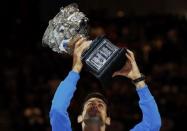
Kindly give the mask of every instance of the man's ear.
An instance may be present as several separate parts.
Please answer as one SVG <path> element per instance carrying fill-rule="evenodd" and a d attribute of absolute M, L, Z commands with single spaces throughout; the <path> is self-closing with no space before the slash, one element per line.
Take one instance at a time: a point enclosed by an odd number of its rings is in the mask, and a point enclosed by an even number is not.
<path fill-rule="evenodd" d="M 83 119 L 82 115 L 79 115 L 77 119 L 77 122 L 80 123 L 84 120 Z"/>
<path fill-rule="evenodd" d="M 107 117 L 105 121 L 106 126 L 107 125 L 110 125 L 111 124 L 111 120 L 110 117 Z"/>

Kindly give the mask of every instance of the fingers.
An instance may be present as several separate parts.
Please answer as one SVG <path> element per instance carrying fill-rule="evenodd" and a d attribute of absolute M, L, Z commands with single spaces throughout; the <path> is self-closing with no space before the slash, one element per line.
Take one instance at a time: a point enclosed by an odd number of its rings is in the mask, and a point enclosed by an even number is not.
<path fill-rule="evenodd" d="M 92 41 L 87 41 L 85 39 L 79 47 L 79 52 L 82 54 L 83 51 L 89 48 L 90 45 Z"/>
<path fill-rule="evenodd" d="M 74 37 L 71 39 L 69 45 L 68 43 L 68 47 L 76 46 L 75 45 L 75 43 L 79 41 L 77 40 L 80 40 L 82 37 L 80 35 L 76 35 L 78 36 Z"/>
<path fill-rule="evenodd" d="M 82 37 L 79 39 L 78 40 L 75 44 L 75 49 L 78 48 L 79 48 L 79 46 L 87 39 Z"/>
<path fill-rule="evenodd" d="M 130 62 L 131 63 L 134 61 L 131 56 L 127 53 L 125 54 L 127 58 Z"/>
<path fill-rule="evenodd" d="M 86 39 L 84 38 L 79 39 L 75 44 L 74 53 L 75 54 L 80 57 L 82 54 L 84 50 L 88 49 L 92 41 L 86 41 Z"/>
<path fill-rule="evenodd" d="M 134 53 L 128 49 L 127 50 L 127 54 L 132 58 L 130 59 L 135 60 Z"/>
<path fill-rule="evenodd" d="M 131 63 L 134 62 L 135 62 L 135 60 L 134 53 L 128 49 L 127 50 L 126 56 Z"/>

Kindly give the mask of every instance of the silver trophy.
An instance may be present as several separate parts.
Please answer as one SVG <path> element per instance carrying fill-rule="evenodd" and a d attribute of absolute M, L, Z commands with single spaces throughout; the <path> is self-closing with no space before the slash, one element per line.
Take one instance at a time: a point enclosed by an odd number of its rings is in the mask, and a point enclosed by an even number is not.
<path fill-rule="evenodd" d="M 49 24 L 45 32 L 42 40 L 43 44 L 48 46 L 54 51 L 59 53 L 72 55 L 72 54 L 74 47 L 72 44 L 74 39 L 80 35 L 84 37 L 88 37 L 88 19 L 84 13 L 79 11 L 78 6 L 77 4 L 71 4 L 63 8 L 61 8 L 59 13 L 51 20 L 50 19 Z M 111 77 L 114 71 L 119 70 L 124 64 L 126 60 L 125 54 L 126 50 L 123 48 L 119 48 L 113 44 L 107 39 L 103 36 L 100 36 L 95 39 L 92 42 L 89 48 L 82 55 L 82 60 L 83 62 L 86 66 L 89 72 L 90 72 L 97 78 L 101 81 L 103 85 L 105 85 L 109 84 L 109 79 L 111 79 Z"/>
<path fill-rule="evenodd" d="M 63 8 L 63 7 L 61 8 L 59 13 L 51 20 L 50 19 L 49 24 L 43 36 L 43 37 L 42 41 L 44 45 L 48 45 L 54 51 L 60 53 L 66 53 L 71 55 L 73 50 L 73 45 L 71 45 L 71 40 L 74 41 L 72 40 L 78 36 L 78 35 L 82 35 L 83 37 L 87 37 L 88 33 L 87 32 L 87 25 L 88 19 L 85 15 L 85 14 L 79 11 L 78 6 L 77 4 L 71 4 Z"/>

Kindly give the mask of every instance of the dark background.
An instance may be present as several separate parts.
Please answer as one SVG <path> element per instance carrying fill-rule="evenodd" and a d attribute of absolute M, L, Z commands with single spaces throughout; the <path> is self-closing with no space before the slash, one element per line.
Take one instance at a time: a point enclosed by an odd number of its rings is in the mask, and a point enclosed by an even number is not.
<path fill-rule="evenodd" d="M 50 131 L 49 117 L 49 113 L 51 102 L 54 92 L 60 81 L 64 79 L 67 74 L 71 70 L 72 58 L 52 52 L 51 49 L 42 46 L 41 39 L 50 19 L 54 17 L 61 7 L 73 2 L 78 3 L 81 11 L 85 12 L 90 19 L 90 38 L 93 39 L 97 36 L 104 34 L 115 44 L 120 47 L 126 47 L 132 50 L 135 54 L 137 62 L 141 70 L 146 76 L 147 83 L 158 104 L 159 109 L 162 119 L 162 126 L 161 131 L 186 130 L 187 112 L 187 94 L 186 80 L 187 71 L 186 67 L 187 63 L 186 54 L 187 34 L 187 1 L 183 0 L 119 0 L 96 0 L 92 1 L 84 0 L 77 1 L 69 0 L 59 1 L 61 0 L 15 0 L 13 1 L 7 0 L 1 2 L 1 41 L 0 56 L 1 60 L 0 67 L 0 131 Z M 98 81 L 83 69 L 77 90 L 72 101 L 69 111 L 72 123 L 73 130 L 78 131 L 82 129 L 76 122 L 77 116 L 81 110 L 80 106 L 87 93 L 93 91 L 100 91 L 104 93 L 108 99 L 112 120 L 112 125 L 107 129 L 110 131 L 121 131 L 128 130 L 141 120 L 141 112 L 138 106 L 138 97 L 136 93 L 135 88 L 129 80 L 124 78 L 114 79 L 111 85 L 104 90 Z"/>

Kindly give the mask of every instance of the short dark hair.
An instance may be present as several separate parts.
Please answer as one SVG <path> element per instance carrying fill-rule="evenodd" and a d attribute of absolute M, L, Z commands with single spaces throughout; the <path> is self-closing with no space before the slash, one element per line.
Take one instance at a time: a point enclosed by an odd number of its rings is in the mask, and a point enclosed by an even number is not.
<path fill-rule="evenodd" d="M 107 115 L 109 116 L 110 113 L 109 112 L 108 104 L 109 104 L 107 100 L 104 95 L 98 92 L 94 92 L 90 93 L 85 97 L 82 109 L 84 108 L 84 104 L 87 103 L 85 102 L 92 98 L 98 98 L 104 101 L 104 102 L 107 106 Z"/>

